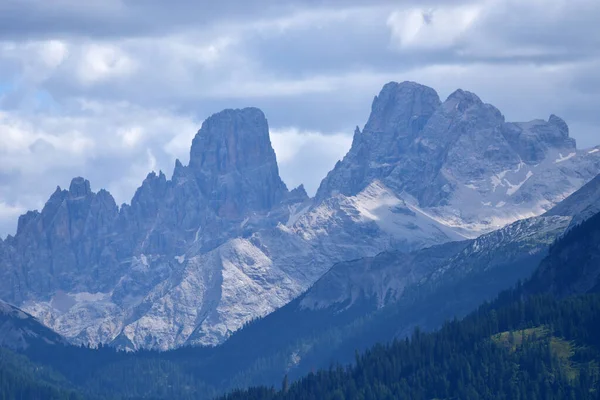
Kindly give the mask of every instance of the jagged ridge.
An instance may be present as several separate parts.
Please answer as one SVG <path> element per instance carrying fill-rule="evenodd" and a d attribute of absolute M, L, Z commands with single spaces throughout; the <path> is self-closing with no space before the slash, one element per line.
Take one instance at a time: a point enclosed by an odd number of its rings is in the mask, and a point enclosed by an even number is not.
<path fill-rule="evenodd" d="M 0 297 L 20 305 L 75 342 L 111 342 L 129 348 L 151 347 L 164 349 L 188 343 L 219 344 L 245 322 L 273 311 L 302 293 L 336 262 L 370 256 L 389 249 L 408 251 L 480 234 L 527 216 L 540 214 L 588 181 L 600 168 L 600 153 L 576 150 L 565 123 L 557 117 L 525 123 L 506 123 L 500 112 L 469 92 L 458 90 L 442 103 L 433 89 L 410 82 L 387 84 L 373 102 L 372 113 L 362 132 L 357 128 L 350 152 L 323 181 L 315 199 L 309 199 L 302 186 L 289 192 L 281 180 L 264 115 L 259 109 L 226 110 L 207 119 L 193 140 L 188 167 L 177 160 L 170 181 L 163 172 L 149 174 L 128 205 L 118 207 L 107 191 L 93 192 L 85 178 L 74 179 L 69 190 L 57 189 L 41 212 L 30 212 L 20 218 L 17 235 L 0 243 Z"/>

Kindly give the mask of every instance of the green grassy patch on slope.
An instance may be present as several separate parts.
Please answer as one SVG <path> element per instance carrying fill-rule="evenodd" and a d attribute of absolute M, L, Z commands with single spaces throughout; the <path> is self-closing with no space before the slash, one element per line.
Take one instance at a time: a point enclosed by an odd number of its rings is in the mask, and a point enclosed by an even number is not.
<path fill-rule="evenodd" d="M 492 336 L 492 341 L 496 344 L 507 349 L 512 353 L 521 349 L 524 342 L 529 342 L 544 341 L 548 343 L 551 352 L 559 361 L 563 370 L 570 381 L 575 381 L 579 379 L 580 370 L 582 365 L 574 361 L 574 357 L 577 351 L 583 349 L 583 347 L 576 347 L 574 343 L 552 335 L 547 327 L 542 326 L 521 330 L 501 332 Z M 585 363 L 593 370 L 597 370 L 597 367 L 593 361 L 591 364 Z"/>

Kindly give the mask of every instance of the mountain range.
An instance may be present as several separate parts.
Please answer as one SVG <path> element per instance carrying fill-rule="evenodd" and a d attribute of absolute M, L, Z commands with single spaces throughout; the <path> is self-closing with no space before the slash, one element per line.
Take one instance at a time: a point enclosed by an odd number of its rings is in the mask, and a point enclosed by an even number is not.
<path fill-rule="evenodd" d="M 0 298 L 21 308 L 72 342 L 95 345 L 105 342 L 124 349 L 169 349 L 186 345 L 219 345 L 248 322 L 288 305 L 306 310 L 347 310 L 357 307 L 373 311 L 406 298 L 412 289 L 422 294 L 487 269 L 514 267 L 504 280 L 490 286 L 489 297 L 531 272 L 552 241 L 566 230 L 575 215 L 580 215 L 579 201 L 561 211 L 552 208 L 593 179 L 600 171 L 600 148 L 578 150 L 565 122 L 556 116 L 524 123 L 507 123 L 499 110 L 469 92 L 458 90 L 442 102 L 433 89 L 412 82 L 388 83 L 374 99 L 370 116 L 364 128 L 355 131 L 351 149 L 322 182 L 314 198 L 310 198 L 302 186 L 289 191 L 280 177 L 265 115 L 256 108 L 225 110 L 206 119 L 192 142 L 188 166 L 177 160 L 170 180 L 164 173 L 150 173 L 136 192 L 130 204 L 118 205 L 107 190 L 93 191 L 85 178 L 74 178 L 68 190 L 57 188 L 41 211 L 31 211 L 19 218 L 17 233 L 0 242 Z M 527 260 L 530 269 L 518 269 Z M 481 295 L 468 300 L 479 303 Z"/>
<path fill-rule="evenodd" d="M 186 347 L 165 352 L 148 351 L 124 352 L 106 346 L 95 349 L 67 345 L 54 341 L 56 334 L 12 306 L 4 316 L 8 323 L 27 319 L 24 330 L 39 333 L 27 338 L 27 346 L 17 348 L 21 355 L 4 349 L 10 341 L 0 346 L 0 393 L 8 397 L 72 399 L 76 398 L 111 399 L 169 398 L 207 399 L 234 388 L 253 386 L 266 383 L 266 387 L 233 392 L 227 399 L 312 398 L 342 398 L 337 392 L 342 389 L 346 398 L 355 398 L 352 392 L 368 390 L 364 398 L 386 398 L 385 392 L 402 390 L 404 397 L 420 397 L 419 392 L 426 391 L 437 399 L 456 392 L 461 399 L 490 391 L 497 397 L 500 392 L 513 399 L 518 391 L 529 393 L 526 398 L 565 398 L 567 393 L 578 390 L 577 398 L 594 398 L 600 379 L 597 371 L 598 339 L 593 333 L 598 326 L 600 313 L 598 259 L 600 214 L 596 214 L 569 229 L 569 221 L 578 216 L 540 217 L 520 222 L 470 241 L 445 244 L 407 254 L 391 251 L 370 258 L 339 264 L 349 269 L 347 277 L 328 273 L 303 296 L 266 317 L 246 325 L 223 344 L 216 347 Z M 338 301 L 307 309 L 305 300 L 321 290 L 326 282 L 348 281 L 358 289 L 361 285 L 367 290 L 343 306 Z M 392 295 L 382 303 L 373 285 L 377 278 L 391 277 Z M 407 279 L 407 285 L 398 285 L 401 276 L 416 275 L 421 269 L 427 279 Z M 352 360 L 352 366 L 326 369 L 327 364 Z M 558 230 L 564 232 L 544 251 L 534 251 L 542 248 Z M 525 276 L 525 283 L 510 287 L 516 276 Z M 310 365 L 320 370 L 316 373 L 300 371 Z M 345 290 L 334 291 L 335 299 L 341 299 Z M 509 287 L 497 296 L 493 293 L 500 286 Z M 285 346 L 285 342 L 303 345 L 301 349 Z M 282 393 L 274 390 L 283 380 Z M 475 304 L 486 299 L 495 299 L 491 303 Z M 467 318 L 449 320 L 453 314 Z M 440 386 L 440 379 L 448 378 L 448 383 Z M 485 378 L 493 370 L 494 379 Z M 532 278 L 526 273 L 535 268 Z M 535 396 L 530 391 L 547 393 Z M 354 278 L 363 275 L 363 282 Z"/>

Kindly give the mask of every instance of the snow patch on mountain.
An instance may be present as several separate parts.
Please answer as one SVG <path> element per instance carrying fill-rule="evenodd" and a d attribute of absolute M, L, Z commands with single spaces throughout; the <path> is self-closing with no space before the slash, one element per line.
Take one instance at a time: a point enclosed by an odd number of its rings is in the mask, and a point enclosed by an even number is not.
<path fill-rule="evenodd" d="M 559 159 L 558 157 L 555 161 L 555 163 L 560 163 L 570 159 L 578 154 L 575 152 L 571 152 L 573 153 L 570 153 L 566 156 L 563 157 L 562 153 L 559 153 Z"/>
<path fill-rule="evenodd" d="M 414 205 L 410 204 L 396 196 L 394 192 L 380 182 L 376 180 L 356 196 L 348 198 L 349 202 L 359 213 L 362 222 L 374 221 L 382 231 L 396 237 L 409 237 L 413 235 L 420 236 L 424 239 L 427 237 L 438 238 L 446 236 L 446 241 L 463 239 L 464 237 L 450 227 L 436 220 Z"/>
<path fill-rule="evenodd" d="M 294 225 L 302 215 L 306 214 L 310 209 L 312 204 L 310 202 L 307 204 L 296 204 L 289 206 L 289 217 L 285 225 L 289 227 Z"/>
<path fill-rule="evenodd" d="M 509 181 L 505 182 L 507 183 L 509 187 L 507 190 L 507 195 L 511 196 L 519 190 L 527 180 L 533 176 L 533 172 L 532 171 L 528 171 L 524 180 L 516 185 L 512 185 Z"/>

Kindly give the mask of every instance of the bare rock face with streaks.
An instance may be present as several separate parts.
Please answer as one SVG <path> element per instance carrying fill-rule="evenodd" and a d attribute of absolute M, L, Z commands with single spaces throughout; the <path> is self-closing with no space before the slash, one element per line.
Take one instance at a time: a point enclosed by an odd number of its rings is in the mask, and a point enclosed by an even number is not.
<path fill-rule="evenodd" d="M 387 84 L 375 99 L 370 119 L 362 131 L 357 129 L 350 152 L 335 166 L 322 183 L 316 196 L 317 201 L 323 201 L 334 194 L 355 195 L 377 179 L 398 194 L 406 201 L 416 205 L 430 216 L 470 237 L 496 229 L 516 220 L 541 214 L 574 192 L 597 174 L 600 167 L 598 153 L 594 150 L 578 150 L 565 122 L 553 114 L 546 120 L 535 120 L 524 123 L 508 123 L 497 108 L 483 102 L 475 94 L 458 89 L 441 103 L 433 89 L 410 82 Z"/>
<path fill-rule="evenodd" d="M 565 122 L 556 116 L 524 123 L 507 123 L 500 112 L 471 93 L 459 89 L 442 102 L 433 89 L 411 82 L 386 84 L 373 103 L 371 116 L 362 130 L 356 128 L 352 148 L 323 181 L 314 199 L 301 186 L 290 191 L 281 180 L 266 118 L 259 109 L 225 110 L 206 119 L 192 142 L 188 166 L 177 160 L 170 180 L 163 172 L 148 174 L 130 202 L 119 207 L 107 191 L 94 192 L 86 179 L 75 178 L 67 191 L 58 188 L 41 211 L 28 212 L 19 219 L 17 235 L 0 242 L 0 298 L 16 305 L 75 343 L 108 343 L 128 349 L 150 348 L 167 349 L 187 344 L 218 345 L 246 322 L 274 311 L 307 290 L 336 263 L 375 255 L 385 250 L 412 251 L 442 243 L 476 237 L 525 217 L 540 215 L 593 178 L 600 170 L 600 151 L 577 149 Z"/>
<path fill-rule="evenodd" d="M 219 217 L 231 219 L 242 217 L 252 211 L 268 211 L 281 202 L 288 192 L 286 187 L 279 175 L 275 152 L 271 146 L 266 118 L 260 110 L 253 108 L 247 108 L 242 110 L 226 110 L 207 119 L 192 144 L 189 168 L 192 170 L 202 192 L 207 193 L 210 206 Z"/>

